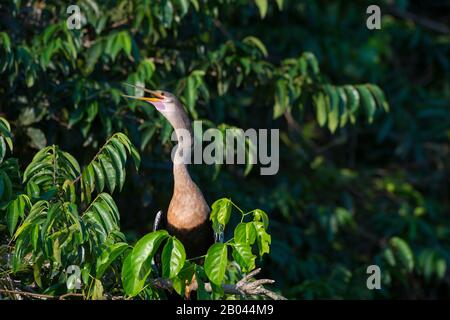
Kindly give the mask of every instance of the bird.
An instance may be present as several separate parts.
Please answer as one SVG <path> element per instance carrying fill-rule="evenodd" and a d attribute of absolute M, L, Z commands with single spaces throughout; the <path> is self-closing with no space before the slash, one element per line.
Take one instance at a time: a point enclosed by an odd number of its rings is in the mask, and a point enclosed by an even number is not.
<path fill-rule="evenodd" d="M 206 254 L 208 249 L 220 236 L 214 233 L 211 222 L 209 218 L 211 211 L 200 189 L 190 176 L 187 165 L 193 139 L 191 123 L 183 105 L 175 95 L 167 91 L 161 90 L 151 90 L 143 87 L 125 83 L 127 85 L 143 91 L 150 94 L 152 97 L 124 95 L 123 96 L 127 98 L 144 101 L 150 104 L 168 121 L 175 131 L 178 143 L 173 158 L 173 178 L 174 184 L 172 197 L 169 204 L 166 217 L 161 210 L 156 214 L 153 230 L 164 229 L 181 241 L 185 249 L 187 259 L 199 258 L 197 263 L 202 264 L 204 260 L 202 257 Z"/>

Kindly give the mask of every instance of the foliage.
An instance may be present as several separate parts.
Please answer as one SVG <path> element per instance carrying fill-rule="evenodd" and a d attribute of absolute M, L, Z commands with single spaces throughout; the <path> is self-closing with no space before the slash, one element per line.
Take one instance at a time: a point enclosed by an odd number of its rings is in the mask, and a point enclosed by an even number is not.
<path fill-rule="evenodd" d="M 132 155 L 137 169 L 139 167 L 140 155 L 124 133 L 116 133 L 103 145 L 90 163 L 81 170 L 78 162 L 73 156 L 54 145 L 38 151 L 23 173 L 19 172 L 24 190 L 14 194 L 10 193 L 10 200 L 7 205 L 5 220 L 14 246 L 7 250 L 12 254 L 11 265 L 2 266 L 4 286 L 8 285 L 7 279 L 11 276 L 21 274 L 23 282 L 28 282 L 25 276 L 31 276 L 31 281 L 45 294 L 54 296 L 81 291 L 83 297 L 90 299 L 103 299 L 105 295 L 123 291 L 125 296 L 159 297 L 165 293 L 160 289 L 151 289 L 151 274 L 157 276 L 159 272 L 154 270 L 153 258 L 163 243 L 161 276 L 173 282 L 175 291 L 183 297 L 186 281 L 191 282 L 194 271 L 202 283 L 209 281 L 215 284 L 213 292 L 215 298 L 223 297 L 224 293 L 221 286 L 224 281 L 229 262 L 227 252 L 228 247 L 232 248 L 234 259 L 242 272 L 247 273 L 255 269 L 256 256 L 252 252 L 252 246 L 257 238 L 260 256 L 269 252 L 270 236 L 266 231 L 268 224 L 267 214 L 258 209 L 244 214 L 240 208 L 236 207 L 242 215 L 242 222 L 247 215 L 253 214 L 253 221 L 245 223 L 241 222 L 235 230 L 235 236 L 224 243 L 216 243 L 207 251 L 204 267 L 187 260 L 183 244 L 175 236 L 170 236 L 166 230 L 152 232 L 143 237 L 131 248 L 120 229 L 120 213 L 110 193 L 103 192 L 106 184 L 111 194 L 115 185 L 122 186 L 125 178 L 125 167 L 128 154 Z M 223 231 L 231 215 L 231 200 L 223 199 L 214 202 L 211 220 Z M 10 139 L 9 123 L 5 119 L 0 118 L 5 127 L 3 139 Z M 121 269 L 121 282 L 112 280 L 117 269 Z M 72 274 L 70 268 L 78 268 L 81 279 Z M 209 297 L 205 292 L 198 290 L 202 298 Z M 227 273 L 236 273 L 238 269 L 232 267 Z M 228 217 L 218 219 L 219 213 Z M 249 229 L 252 237 L 245 236 Z M 91 194 L 97 195 L 91 202 Z M 5 179 L 11 178 L 5 173 Z"/>
<path fill-rule="evenodd" d="M 139 102 L 123 101 L 121 82 L 171 90 L 183 101 L 192 119 L 202 120 L 205 126 L 220 128 L 280 128 L 280 172 L 275 176 L 261 177 L 253 166 L 192 166 L 192 174 L 209 201 L 226 196 L 243 207 L 260 208 L 270 213 L 270 228 L 264 215 L 253 210 L 244 221 L 228 213 L 234 205 L 227 199 L 214 204 L 213 222 L 217 232 L 228 223 L 237 227 L 225 229 L 227 243 L 215 246 L 210 258 L 221 262 L 226 250 L 243 271 L 253 268 L 253 257 L 243 243 L 253 246 L 256 254 L 265 256 L 261 263 L 266 276 L 275 279 L 285 295 L 291 298 L 448 298 L 449 226 L 448 186 L 450 70 L 449 60 L 450 40 L 448 33 L 437 31 L 422 23 L 421 15 L 440 23 L 448 21 L 448 5 L 441 1 L 419 5 L 414 1 L 376 1 L 382 12 L 382 30 L 369 31 L 365 26 L 365 14 L 369 1 L 258 0 L 78 1 L 83 15 L 81 30 L 68 30 L 66 7 L 55 1 L 10 1 L 0 3 L 0 113 L 12 123 L 13 135 L 6 121 L 0 121 L 0 241 L 0 267 L 13 232 L 25 259 L 36 241 L 46 241 L 41 254 L 55 264 L 61 252 L 61 263 L 76 263 L 83 257 L 92 264 L 81 271 L 86 279 L 93 274 L 86 297 L 98 297 L 102 291 L 113 295 L 119 276 L 114 271 L 119 258 L 129 257 L 150 230 L 154 212 L 167 207 L 171 195 L 170 126 L 156 111 Z M 183 256 L 175 239 L 166 236 L 159 245 L 175 263 L 164 268 L 164 275 L 189 278 L 193 272 L 205 281 L 211 272 L 206 269 L 180 267 Z M 124 132 L 139 149 L 143 159 L 139 174 L 129 171 L 125 180 L 125 160 L 130 156 L 137 160 L 137 151 L 114 132 Z M 382 269 L 382 291 L 366 289 L 366 268 L 375 263 Z M 56 214 L 55 221 L 44 229 L 17 232 L 34 209 L 35 223 L 45 224 L 49 213 Z M 42 290 L 52 294 L 62 289 L 49 286 L 62 276 L 61 265 L 54 274 L 44 275 Z M 20 169 L 26 163 L 43 166 L 42 176 Z M 67 255 L 81 241 L 89 246 L 83 254 Z M 158 297 L 158 292 L 148 287 L 139 293 L 143 297 Z M 47 239 L 53 233 L 74 225 L 71 238 L 62 233 Z M 228 264 L 225 280 L 234 282 L 233 265 Z M 122 234 L 118 229 L 118 214 L 112 201 L 116 201 L 122 218 Z M 267 230 L 271 235 L 271 250 L 267 256 L 268 236 L 262 235 Z M 31 161 L 37 149 L 45 161 Z M 6 157 L 15 143 L 15 159 Z M 181 280 L 174 283 L 182 293 Z M 81 169 L 76 166 L 78 162 L 88 164 Z M 120 198 L 111 193 L 121 189 Z M 128 244 L 138 241 L 132 250 Z"/>
<path fill-rule="evenodd" d="M 267 226 L 260 222 L 256 211 L 267 217 L 266 213 L 258 209 L 245 213 L 237 207 L 242 216 L 242 222 L 244 217 L 253 214 L 253 220 L 246 223 L 241 222 L 235 229 L 235 235 L 225 243 L 218 242 L 212 245 L 204 257 L 197 257 L 187 260 L 183 244 L 175 237 L 168 234 L 164 229 L 150 233 L 139 240 L 126 258 L 122 270 L 122 281 L 126 295 L 136 296 L 146 289 L 146 280 L 152 273 L 152 261 L 159 248 L 163 246 L 162 253 L 162 276 L 166 279 L 170 279 L 176 292 L 182 296 L 184 295 L 186 283 L 190 283 L 194 274 L 198 282 L 203 284 L 209 280 L 212 284 L 214 298 L 221 298 L 224 294 L 221 286 L 236 277 L 237 268 L 229 268 L 230 262 L 228 258 L 228 249 L 232 250 L 234 261 L 242 272 L 247 273 L 255 269 L 255 262 L 256 256 L 252 251 L 257 238 L 259 256 L 269 252 L 271 237 L 266 231 Z M 217 215 L 221 212 L 229 216 L 231 212 L 231 199 L 219 199 L 213 205 L 211 219 L 215 225 L 221 224 L 223 230 L 228 220 L 223 223 L 217 221 Z M 243 225 L 253 232 L 251 238 L 245 236 L 245 230 L 239 227 Z M 211 297 L 202 290 L 197 291 L 198 297 L 202 299 Z M 204 266 L 195 264 L 195 260 L 204 258 Z"/>

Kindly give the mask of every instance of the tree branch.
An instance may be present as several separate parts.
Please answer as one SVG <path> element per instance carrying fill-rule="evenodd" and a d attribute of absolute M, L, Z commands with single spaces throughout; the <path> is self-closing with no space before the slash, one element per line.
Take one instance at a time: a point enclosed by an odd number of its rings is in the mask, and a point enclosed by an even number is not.
<path fill-rule="evenodd" d="M 49 299 L 53 300 L 55 299 L 64 300 L 69 297 L 84 297 L 84 295 L 80 293 L 67 293 L 60 296 L 55 296 L 30 292 L 17 290 L 0 289 L 0 292 L 3 293 L 12 294 L 20 296 L 26 296 L 34 298 L 42 299 L 46 300 Z"/>
<path fill-rule="evenodd" d="M 284 297 L 263 287 L 264 284 L 272 284 L 276 281 L 269 279 L 263 279 L 252 281 L 251 282 L 251 278 L 261 272 L 261 268 L 257 268 L 244 277 L 238 282 L 235 284 L 223 284 L 222 286 L 224 293 L 228 294 L 245 296 L 263 296 L 275 300 L 288 300 Z M 152 286 L 160 289 L 167 290 L 173 290 L 172 282 L 168 279 L 161 278 L 157 278 L 152 280 Z M 198 286 L 197 281 L 194 281 L 189 287 L 189 291 L 197 290 Z M 205 290 L 208 292 L 213 292 L 212 288 L 211 283 L 205 283 Z"/>
<path fill-rule="evenodd" d="M 261 272 L 261 268 L 257 268 L 248 274 L 235 284 L 223 284 L 222 287 L 225 294 L 240 295 L 244 297 L 251 296 L 262 296 L 274 300 L 288 300 L 283 296 L 266 288 L 262 285 L 268 284 L 272 284 L 276 281 L 269 279 L 261 279 L 252 281 L 252 278 Z M 26 296 L 32 298 L 48 300 L 53 300 L 57 299 L 62 300 L 72 297 L 80 297 L 84 298 L 84 295 L 80 293 L 67 293 L 60 296 L 55 296 L 19 290 L 0 289 L 0 293 L 13 294 L 17 296 Z M 161 278 L 156 278 L 151 281 L 151 286 L 159 289 L 173 291 L 173 284 L 169 279 Z M 189 291 L 198 290 L 198 284 L 195 279 L 189 286 Z M 208 293 L 213 291 L 211 283 L 205 283 L 205 289 Z M 122 297 L 116 297 L 112 296 L 111 299 L 115 300 L 120 299 L 125 299 Z"/>
<path fill-rule="evenodd" d="M 55 297 L 50 295 L 40 294 L 22 291 L 16 290 L 0 289 L 0 292 L 5 293 L 17 295 L 21 296 L 21 295 L 35 298 L 44 299 L 55 299 Z"/>
<path fill-rule="evenodd" d="M 444 34 L 450 34 L 450 28 L 445 25 L 438 22 L 432 20 L 426 17 L 420 16 L 414 13 L 400 10 L 393 6 L 388 8 L 388 12 L 397 17 L 403 19 L 411 20 L 417 24 L 436 32 Z"/>

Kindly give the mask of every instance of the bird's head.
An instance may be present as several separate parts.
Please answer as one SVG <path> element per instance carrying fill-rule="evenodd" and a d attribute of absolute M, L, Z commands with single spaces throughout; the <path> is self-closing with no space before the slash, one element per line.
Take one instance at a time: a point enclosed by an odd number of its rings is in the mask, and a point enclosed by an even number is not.
<path fill-rule="evenodd" d="M 137 96 L 123 95 L 124 97 L 132 99 L 144 101 L 149 103 L 155 107 L 159 111 L 163 114 L 169 112 L 174 112 L 178 109 L 180 105 L 179 101 L 177 97 L 171 93 L 163 90 L 150 90 L 143 87 L 125 83 L 125 85 L 130 86 L 143 91 L 150 94 L 150 97 L 142 96 Z"/>
<path fill-rule="evenodd" d="M 130 84 L 124 83 L 126 85 L 143 91 L 150 94 L 150 97 L 144 96 L 137 96 L 123 95 L 124 97 L 132 99 L 144 101 L 149 103 L 155 107 L 172 125 L 175 128 L 186 126 L 189 126 L 185 122 L 189 122 L 188 118 L 183 106 L 175 95 L 169 92 L 162 90 L 150 90 L 143 87 L 138 86 Z"/>

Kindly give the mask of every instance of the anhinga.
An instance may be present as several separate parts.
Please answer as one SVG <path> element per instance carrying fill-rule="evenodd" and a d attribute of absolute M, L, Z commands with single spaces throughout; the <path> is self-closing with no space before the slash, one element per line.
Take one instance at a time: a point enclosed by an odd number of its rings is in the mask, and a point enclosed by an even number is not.
<path fill-rule="evenodd" d="M 152 95 L 152 97 L 124 96 L 130 98 L 145 101 L 151 104 L 167 119 L 174 129 L 177 137 L 178 143 L 173 159 L 173 165 L 174 187 L 166 218 L 164 219 L 160 211 L 155 220 L 155 229 L 163 228 L 180 240 L 185 247 L 187 259 L 201 256 L 206 254 L 207 250 L 214 241 L 214 235 L 209 217 L 210 210 L 201 191 L 192 179 L 186 166 L 190 152 L 183 152 L 191 149 L 193 137 L 190 121 L 186 112 L 183 106 L 176 96 L 168 92 L 160 90 L 150 90 L 136 86 L 127 84 L 128 85 L 140 89 Z M 188 140 L 184 133 L 189 132 Z"/>

